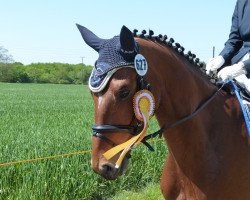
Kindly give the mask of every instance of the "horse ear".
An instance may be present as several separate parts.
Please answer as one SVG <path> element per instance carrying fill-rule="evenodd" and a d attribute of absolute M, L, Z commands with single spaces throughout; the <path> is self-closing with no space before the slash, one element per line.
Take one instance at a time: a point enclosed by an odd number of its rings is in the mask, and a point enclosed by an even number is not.
<path fill-rule="evenodd" d="M 106 39 L 102 39 L 96 36 L 95 34 L 85 27 L 82 26 L 78 24 L 75 25 L 78 27 L 78 28 L 82 36 L 82 37 L 86 43 L 87 44 L 91 47 L 98 52 L 100 50 L 100 46 L 105 40 Z"/>
<path fill-rule="evenodd" d="M 121 53 L 125 55 L 123 56 L 127 56 L 130 57 L 132 53 L 133 55 L 135 52 L 135 42 L 133 34 L 126 26 L 123 26 L 121 29 L 120 36 L 121 52 Z"/>

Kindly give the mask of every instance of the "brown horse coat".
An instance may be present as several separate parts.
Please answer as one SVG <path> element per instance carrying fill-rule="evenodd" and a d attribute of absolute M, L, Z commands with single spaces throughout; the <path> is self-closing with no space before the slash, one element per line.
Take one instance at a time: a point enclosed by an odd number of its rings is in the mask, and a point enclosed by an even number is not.
<path fill-rule="evenodd" d="M 216 200 L 227 199 L 235 199 L 239 200 L 250 199 L 250 148 L 247 142 L 247 131 L 240 107 L 235 96 L 231 96 L 222 91 L 198 116 L 176 127 L 165 132 L 164 137 L 167 143 L 169 151 L 168 157 L 165 163 L 161 180 L 161 189 L 164 196 L 167 200 L 176 199 L 195 199 L 199 200 L 206 199 Z M 171 49 L 154 42 L 142 39 L 138 39 L 141 49 L 142 54 L 147 58 L 151 70 L 147 78 L 150 82 L 157 102 L 156 115 L 158 121 L 161 127 L 167 122 L 173 122 L 191 113 L 201 102 L 212 94 L 216 89 L 214 86 L 181 56 L 176 53 Z"/>
<path fill-rule="evenodd" d="M 175 127 L 165 131 L 163 135 L 166 141 L 169 151 L 161 177 L 161 189 L 164 196 L 167 200 L 234 200 L 243 200 L 250 199 L 250 148 L 248 144 L 247 131 L 240 106 L 235 96 L 232 96 L 221 90 L 218 95 L 197 115 L 191 119 Z M 173 48 L 156 39 L 136 38 L 140 48 L 140 53 L 145 56 L 150 67 L 145 79 L 150 83 L 155 100 L 155 115 L 161 127 L 168 123 L 173 123 L 193 112 L 202 102 L 214 93 L 217 89 L 201 71 Z M 135 124 L 132 103 L 133 96 L 136 91 L 136 71 L 131 68 L 121 68 L 113 75 L 103 92 L 92 93 L 95 106 L 95 124 L 128 125 Z M 108 142 L 98 137 L 93 137 L 92 154 L 92 167 L 98 173 L 108 179 L 115 179 L 124 172 L 127 166 L 127 159 L 124 160 L 121 168 L 116 171 L 114 164 L 118 155 L 110 160 L 104 158 L 102 154 L 113 147 Z M 129 133 L 103 133 L 111 141 L 119 145 L 132 137 Z M 91 35 L 90 39 L 84 35 L 87 29 L 80 27 L 80 31 L 84 32 L 83 37 L 87 42 L 101 40 L 91 32 L 86 32 Z M 98 51 L 100 46 L 95 42 L 95 46 Z"/>

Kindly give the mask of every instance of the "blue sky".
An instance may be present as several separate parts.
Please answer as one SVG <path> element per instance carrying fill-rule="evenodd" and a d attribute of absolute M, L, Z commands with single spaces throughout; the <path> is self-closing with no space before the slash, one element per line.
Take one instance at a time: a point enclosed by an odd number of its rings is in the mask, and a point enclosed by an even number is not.
<path fill-rule="evenodd" d="M 98 56 L 96 52 L 86 45 L 83 41 L 78 30 L 75 25 L 75 22 L 87 27 L 100 37 L 105 38 L 109 38 L 119 34 L 122 25 L 125 25 L 132 30 L 135 28 L 140 31 L 143 29 L 151 29 L 157 34 L 166 34 L 174 39 L 184 46 L 186 50 L 190 50 L 198 56 L 202 60 L 207 61 L 212 55 L 212 47 L 215 46 L 217 55 L 221 51 L 229 34 L 232 14 L 237 0 L 212 0 L 208 1 L 196 0 L 157 0 L 159 1 L 128 0 L 124 1 L 114 0 L 99 1 L 95 0 L 44 0 L 0 0 L 0 45 L 6 48 L 13 57 L 15 61 L 19 61 L 25 64 L 40 62 L 82 63 L 82 58 L 84 63 L 93 65 Z"/>

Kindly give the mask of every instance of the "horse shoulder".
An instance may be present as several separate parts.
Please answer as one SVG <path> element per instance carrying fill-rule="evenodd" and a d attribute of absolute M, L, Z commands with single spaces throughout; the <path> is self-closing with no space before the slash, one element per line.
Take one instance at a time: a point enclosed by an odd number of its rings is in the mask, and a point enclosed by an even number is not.
<path fill-rule="evenodd" d="M 181 169 L 179 168 L 172 155 L 169 153 L 163 169 L 163 171 L 161 179 L 161 190 L 163 195 L 165 199 L 170 200 L 190 200 L 188 199 L 197 200 L 207 200 L 206 195 L 182 173 Z"/>

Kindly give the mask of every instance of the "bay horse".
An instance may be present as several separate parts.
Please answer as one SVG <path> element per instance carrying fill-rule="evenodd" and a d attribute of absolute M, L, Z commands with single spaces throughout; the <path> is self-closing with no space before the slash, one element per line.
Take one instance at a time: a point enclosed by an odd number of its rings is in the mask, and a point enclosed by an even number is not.
<path fill-rule="evenodd" d="M 200 70 L 201 65 L 193 53 L 184 54 L 184 49 L 179 43 L 175 43 L 172 38 L 168 40 L 166 36 L 154 36 L 151 30 L 147 36 L 145 31 L 138 35 L 136 31 L 132 32 L 123 25 L 119 36 L 109 39 L 101 39 L 85 27 L 77 25 L 85 42 L 99 53 L 99 57 L 95 64 L 95 67 L 90 79 L 90 87 L 95 109 L 95 118 L 94 135 L 92 141 L 92 167 L 94 171 L 107 179 L 115 179 L 126 171 L 128 163 L 128 156 L 125 157 L 119 170 L 114 165 L 120 154 L 108 160 L 102 155 L 117 145 L 124 143 L 134 136 L 133 126 L 137 126 L 138 122 L 134 116 L 133 103 L 133 96 L 138 90 L 138 76 L 133 66 L 133 59 L 138 52 L 145 57 L 149 66 L 148 71 L 144 78 L 146 82 L 150 84 L 151 91 L 155 99 L 155 115 L 160 127 L 177 122 L 192 113 L 219 89 L 211 82 L 209 77 Z M 214 97 L 199 113 L 191 118 L 168 129 L 163 129 L 163 135 L 169 150 L 160 181 L 162 193 L 165 199 L 192 200 L 230 200 L 243 200 L 250 199 L 250 148 L 248 144 L 247 131 L 240 106 L 235 96 L 221 90 Z"/>

